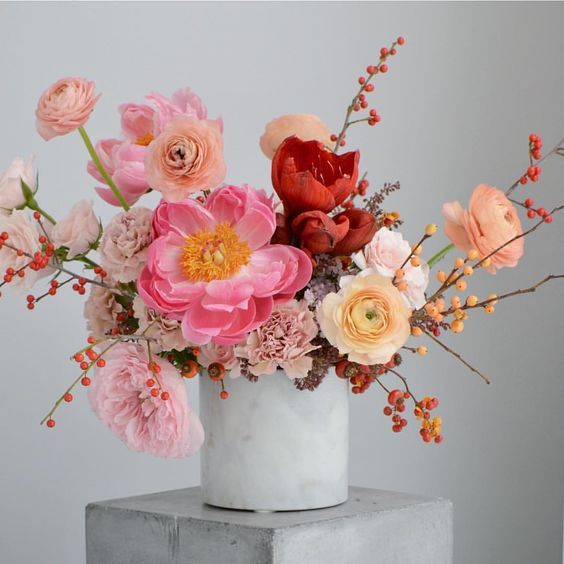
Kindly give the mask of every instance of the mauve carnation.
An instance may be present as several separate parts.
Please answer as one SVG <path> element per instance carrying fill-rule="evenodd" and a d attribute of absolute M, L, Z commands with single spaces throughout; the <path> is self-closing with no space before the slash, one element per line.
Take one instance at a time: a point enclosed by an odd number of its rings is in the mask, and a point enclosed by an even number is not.
<path fill-rule="evenodd" d="M 318 328 L 313 315 L 305 301 L 288 300 L 290 301 L 276 306 L 273 310 L 270 318 L 256 330 L 249 334 L 246 340 L 243 344 L 236 347 L 237 355 L 248 360 L 248 368 L 251 373 L 257 376 L 274 373 L 278 367 L 283 369 L 288 377 L 292 379 L 306 377 L 312 366 L 312 358 L 306 355 L 317 347 L 312 345 L 311 341 L 318 334 Z"/>
<path fill-rule="evenodd" d="M 81 78 L 72 77 L 61 79 L 47 89 L 40 97 L 36 111 L 36 128 L 41 137 L 47 141 L 54 137 L 67 134 L 82 126 L 87 122 L 94 107 L 100 96 L 95 94 L 95 83 Z"/>
<path fill-rule="evenodd" d="M 84 305 L 84 316 L 87 321 L 87 328 L 89 332 L 97 338 L 102 337 L 110 332 L 117 324 L 116 319 L 117 315 L 123 312 L 123 308 L 116 300 L 116 294 L 107 288 L 92 284 L 89 296 Z M 105 279 L 106 284 L 111 285 L 112 281 Z"/>
<path fill-rule="evenodd" d="M 170 398 L 163 400 L 160 396 L 152 397 L 146 382 L 152 375 L 146 349 L 138 345 L 122 343 L 112 348 L 104 356 L 106 363 L 104 367 L 96 369 L 88 396 L 92 408 L 101 421 L 130 449 L 164 457 L 177 458 L 188 456 L 195 453 L 203 444 L 204 432 L 201 422 L 189 405 L 185 383 L 172 364 L 163 359 L 159 359 L 160 370 L 159 379 L 164 391 L 168 392 Z"/>
<path fill-rule="evenodd" d="M 148 308 L 141 298 L 138 295 L 133 302 L 133 308 L 135 316 L 139 322 L 139 331 L 145 334 L 146 336 L 154 339 L 153 350 L 157 353 L 173 350 L 181 351 L 190 345 L 183 336 L 180 322 L 159 315 L 155 310 Z"/>
<path fill-rule="evenodd" d="M 236 378 L 240 376 L 240 363 L 235 353 L 235 347 L 232 345 L 224 345 L 212 343 L 207 344 L 202 346 L 198 358 L 198 363 L 207 369 L 212 363 L 220 363 L 230 372 L 229 374 L 231 378 Z"/>
<path fill-rule="evenodd" d="M 87 252 L 92 244 L 97 240 L 100 234 L 100 226 L 99 221 L 93 210 L 92 203 L 86 200 L 82 200 L 75 204 L 67 216 L 56 224 L 52 231 L 51 240 L 58 248 L 63 246 L 68 248 L 67 258 L 72 259 L 76 256 Z"/>
<path fill-rule="evenodd" d="M 224 179 L 226 170 L 223 154 L 223 139 L 220 122 L 216 120 L 201 120 L 189 117 L 176 117 L 167 124 L 163 132 L 148 146 L 145 162 L 145 168 L 148 181 L 151 187 L 160 191 L 167 200 L 177 202 L 200 190 L 216 188 Z"/>
<path fill-rule="evenodd" d="M 151 241 L 151 225 L 152 211 L 142 207 L 135 207 L 126 212 L 120 213 L 113 217 L 105 229 L 100 244 L 99 251 L 103 268 L 116 280 L 123 283 L 127 283 L 136 280 L 147 260 L 147 248 Z"/>
<path fill-rule="evenodd" d="M 6 232 L 9 236 L 8 244 L 31 255 L 42 249 L 38 238 L 43 235 L 43 231 L 39 228 L 38 222 L 30 218 L 24 210 L 15 210 L 9 215 L 0 215 L 0 232 Z M 17 271 L 24 268 L 29 264 L 30 260 L 27 256 L 17 256 L 16 252 L 4 247 L 0 252 L 0 272 L 4 273 L 10 267 Z M 40 279 L 53 273 L 51 269 L 47 268 L 36 271 L 26 268 L 24 277 L 14 276 L 10 285 L 24 291 L 28 290 Z M 51 223 L 44 222 L 44 227 L 49 233 Z"/>
<path fill-rule="evenodd" d="M 28 161 L 24 161 L 20 158 L 15 158 L 7 170 L 0 174 L 0 213 L 8 213 L 13 209 L 17 208 L 25 204 L 25 199 L 22 190 L 21 179 L 34 191 L 36 184 L 36 179 L 33 168 L 33 159 L 29 159 Z"/>

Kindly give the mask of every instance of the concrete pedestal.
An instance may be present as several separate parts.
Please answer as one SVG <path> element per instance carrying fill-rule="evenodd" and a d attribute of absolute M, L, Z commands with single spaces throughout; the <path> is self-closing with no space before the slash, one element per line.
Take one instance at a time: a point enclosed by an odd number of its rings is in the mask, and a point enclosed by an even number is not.
<path fill-rule="evenodd" d="M 452 564 L 452 505 L 448 500 L 363 488 L 351 487 L 349 501 L 334 508 L 295 512 L 257 513 L 213 508 L 202 504 L 200 488 L 192 488 L 88 504 L 86 511 L 86 542 L 87 564 Z"/>

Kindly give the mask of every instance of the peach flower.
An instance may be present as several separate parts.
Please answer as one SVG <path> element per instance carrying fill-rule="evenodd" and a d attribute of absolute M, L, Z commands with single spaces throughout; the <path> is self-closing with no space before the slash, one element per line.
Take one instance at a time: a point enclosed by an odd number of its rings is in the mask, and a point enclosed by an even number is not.
<path fill-rule="evenodd" d="M 33 160 L 31 157 L 27 162 L 19 158 L 15 158 L 7 170 L 0 174 L 0 214 L 4 214 L 8 213 L 13 209 L 17 208 L 25 204 L 25 199 L 22 190 L 21 179 L 34 191 L 36 186 L 36 179 L 33 168 Z"/>
<path fill-rule="evenodd" d="M 338 349 L 340 354 L 347 355 L 350 361 L 368 365 L 381 364 L 388 362 L 398 349 L 405 344 L 410 334 L 410 311 L 405 304 L 400 293 L 389 278 L 383 277 L 372 270 L 368 269 L 355 276 L 346 276 L 341 279 L 341 290 L 337 293 L 329 293 L 324 299 L 317 309 L 317 319 L 323 333 L 329 342 Z"/>
<path fill-rule="evenodd" d="M 442 208 L 442 212 L 445 218 L 445 232 L 453 244 L 464 252 L 475 248 L 483 259 L 496 249 L 522 233 L 521 223 L 513 205 L 507 198 L 503 191 L 485 184 L 481 184 L 475 188 L 469 202 L 468 211 L 464 210 L 458 201 L 445 203 Z M 515 267 L 524 252 L 524 237 L 512 242 L 491 256 L 492 263 L 488 270 L 495 274 L 496 268 Z"/>
<path fill-rule="evenodd" d="M 328 147 L 331 143 L 331 132 L 318 116 L 311 114 L 292 114 L 278 117 L 267 124 L 264 132 L 260 139 L 260 147 L 264 154 L 271 160 L 281 143 L 287 138 L 295 135 L 303 141 L 316 140 L 321 142 Z"/>
<path fill-rule="evenodd" d="M 95 83 L 81 78 L 72 77 L 59 80 L 45 91 L 40 97 L 36 111 L 36 128 L 41 137 L 47 141 L 54 137 L 67 134 L 82 126 L 87 122 L 94 107 L 100 96 L 95 94 Z"/>
<path fill-rule="evenodd" d="M 86 200 L 82 200 L 75 204 L 67 216 L 56 224 L 52 231 L 51 238 L 52 242 L 58 247 L 68 247 L 67 259 L 72 259 L 81 254 L 87 252 L 92 244 L 97 240 L 100 235 L 100 224 L 98 219 L 94 213 L 92 203 Z"/>
<path fill-rule="evenodd" d="M 224 180 L 226 169 L 223 154 L 223 140 L 220 121 L 216 120 L 201 120 L 191 117 L 176 117 L 169 122 L 162 133 L 148 146 L 145 161 L 145 167 L 148 181 L 151 187 L 162 192 L 165 199 L 175 202 L 181 201 L 193 193 L 205 189 L 214 189 Z"/>
<path fill-rule="evenodd" d="M 128 343 L 119 343 L 104 355 L 105 367 L 97 368 L 88 396 L 93 411 L 129 449 L 164 457 L 177 458 L 192 455 L 200 448 L 204 440 L 204 431 L 200 420 L 189 405 L 185 383 L 173 365 L 163 358 L 158 360 L 160 367 L 159 380 L 169 397 L 165 401 L 158 395 L 154 398 L 145 381 L 152 376 L 146 349 L 142 346 Z"/>

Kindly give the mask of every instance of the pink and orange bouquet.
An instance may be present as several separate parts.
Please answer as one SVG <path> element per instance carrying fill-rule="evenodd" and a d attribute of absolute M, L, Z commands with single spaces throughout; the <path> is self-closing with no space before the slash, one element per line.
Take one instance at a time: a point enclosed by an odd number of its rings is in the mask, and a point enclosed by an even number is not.
<path fill-rule="evenodd" d="M 314 391 L 327 377 L 348 379 L 355 395 L 376 386 L 385 392 L 384 414 L 390 417 L 394 433 L 408 425 L 406 406 L 410 402 L 424 442 L 442 442 L 441 418 L 431 415 L 439 401 L 433 396 L 417 397 L 399 368 L 404 354 L 427 354 L 426 340 L 452 354 L 486 381 L 486 377 L 441 340 L 445 332 L 460 333 L 473 310 L 492 313 L 498 301 L 531 291 L 562 274 L 549 275 L 529 288 L 479 297 L 468 292 L 469 280 L 481 270 L 494 275 L 497 269 L 517 266 L 524 253 L 524 237 L 552 222 L 562 204 L 549 211 L 515 195 L 520 187 L 539 179 L 541 160 L 564 155 L 562 141 L 543 157 L 541 137 L 530 135 L 526 169 L 506 191 L 482 183 L 473 191 L 466 209 L 458 201 L 443 204 L 444 232 L 451 243 L 426 261 L 422 245 L 439 231 L 438 225 L 427 224 L 415 245 L 402 238 L 400 213 L 386 210 L 384 203 L 400 184 L 387 184 L 371 195 L 366 173 L 361 175 L 359 151 L 340 152 L 347 143 L 347 132 L 354 123 L 377 124 L 381 116 L 368 105 L 374 80 L 387 72 L 389 61 L 404 42 L 400 36 L 362 75 L 340 131 L 334 135 L 317 116 L 306 114 L 281 116 L 267 125 L 259 146 L 271 161 L 273 195 L 249 185 L 227 185 L 223 152 L 223 120 L 209 118 L 202 100 L 188 88 L 179 90 L 169 98 L 158 93 L 147 94 L 145 102 L 120 105 L 121 136 L 92 143 L 84 128 L 100 98 L 92 82 L 78 78 L 61 79 L 41 95 L 36 111 L 37 131 L 46 140 L 78 131 L 89 153 L 88 172 L 97 182 L 96 192 L 106 204 L 123 208 L 103 227 L 88 199 L 80 201 L 58 222 L 38 205 L 38 185 L 32 161 L 16 160 L 0 178 L 0 267 L 4 284 L 26 290 L 45 282 L 46 289 L 27 295 L 27 307 L 32 311 L 45 299 L 70 289 L 86 297 L 84 312 L 88 329 L 87 346 L 72 355 L 79 372 L 42 421 L 53 429 L 57 407 L 72 401 L 76 386 L 85 386 L 94 413 L 130 448 L 162 456 L 181 457 L 196 452 L 205 438 L 201 422 L 189 405 L 184 379 L 199 375 L 217 382 L 218 400 L 229 400 L 229 378 L 247 378 L 250 386 L 264 378 L 290 378 L 298 390 Z M 431 270 L 454 247 L 459 252 L 452 265 L 431 275 Z M 152 190 L 163 196 L 155 210 L 143 206 L 143 197 Z M 517 210 L 522 210 L 529 224 L 524 228 Z M 431 277 L 438 283 L 430 290 Z"/>

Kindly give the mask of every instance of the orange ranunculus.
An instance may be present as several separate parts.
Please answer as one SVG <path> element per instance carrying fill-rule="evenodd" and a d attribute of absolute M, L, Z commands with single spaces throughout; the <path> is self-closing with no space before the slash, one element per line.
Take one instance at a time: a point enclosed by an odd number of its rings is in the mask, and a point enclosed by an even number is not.
<path fill-rule="evenodd" d="M 357 182 L 359 153 L 355 151 L 337 155 L 323 148 L 319 141 L 303 141 L 296 137 L 289 137 L 280 145 L 272 161 L 272 183 L 285 208 L 286 215 L 292 219 L 302 212 L 317 211 L 328 213 L 343 202 L 352 192 Z"/>

